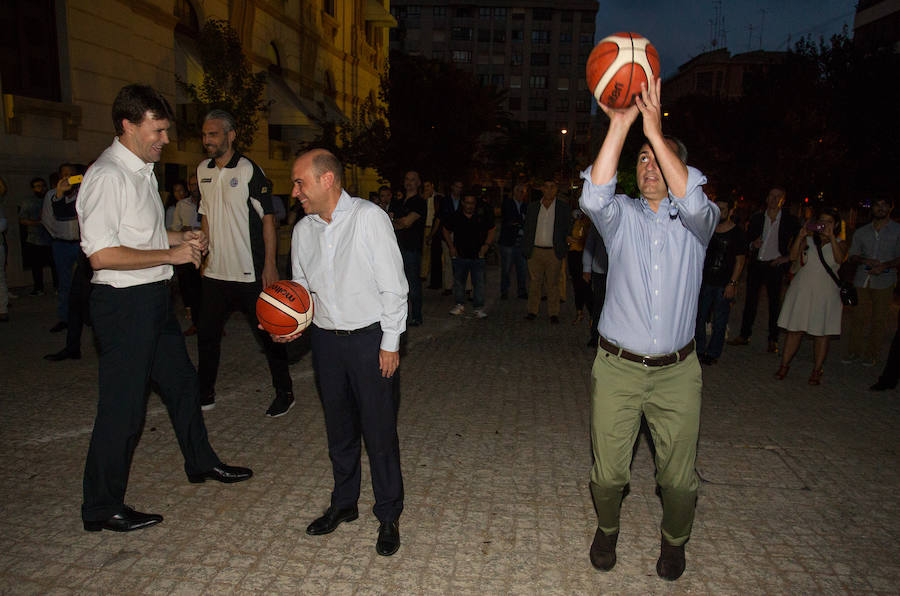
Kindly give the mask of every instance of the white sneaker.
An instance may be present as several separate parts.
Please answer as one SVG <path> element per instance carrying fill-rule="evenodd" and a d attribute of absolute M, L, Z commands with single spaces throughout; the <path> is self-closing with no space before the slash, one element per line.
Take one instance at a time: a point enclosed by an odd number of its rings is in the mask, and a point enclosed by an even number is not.
<path fill-rule="evenodd" d="M 457 304 L 449 310 L 449 314 L 452 315 L 457 316 L 463 314 L 465 308 L 463 304 Z"/>
<path fill-rule="evenodd" d="M 475 309 L 474 314 L 475 318 L 482 319 L 487 317 L 488 316 L 486 312 L 482 309 Z"/>

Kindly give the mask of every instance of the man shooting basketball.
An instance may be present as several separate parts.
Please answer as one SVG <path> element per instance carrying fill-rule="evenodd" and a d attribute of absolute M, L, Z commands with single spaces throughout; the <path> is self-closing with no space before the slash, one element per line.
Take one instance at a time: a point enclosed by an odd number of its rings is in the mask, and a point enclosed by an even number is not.
<path fill-rule="evenodd" d="M 680 142 L 662 135 L 659 79 L 652 76 L 633 106 L 618 110 L 599 105 L 610 119 L 609 129 L 594 164 L 581 174 L 585 181 L 580 206 L 600 231 L 610 256 L 606 299 L 599 323 L 599 348 L 592 370 L 592 410 L 591 431 L 594 460 L 590 485 L 598 517 L 598 526 L 589 554 L 594 567 L 606 571 L 615 566 L 620 510 L 624 486 L 629 483 L 632 451 L 643 413 L 647 420 L 656 450 L 657 483 L 661 489 L 663 508 L 661 553 L 656 566 L 659 577 L 675 581 L 685 571 L 684 544 L 690 536 L 699 481 L 694 468 L 698 435 L 702 379 L 692 340 L 705 250 L 719 219 L 719 210 L 701 191 L 706 178 L 697 170 L 686 166 L 686 152 Z M 646 141 L 638 153 L 636 175 L 640 199 L 615 194 L 617 164 L 628 132 L 640 112 Z"/>

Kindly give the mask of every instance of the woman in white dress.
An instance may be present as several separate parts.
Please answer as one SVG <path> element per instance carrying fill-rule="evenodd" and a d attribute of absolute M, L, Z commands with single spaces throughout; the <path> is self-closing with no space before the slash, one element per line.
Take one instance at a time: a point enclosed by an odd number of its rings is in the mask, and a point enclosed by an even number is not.
<path fill-rule="evenodd" d="M 817 247 L 821 246 L 821 256 L 835 274 L 847 254 L 846 242 L 835 235 L 835 230 L 840 230 L 840 217 L 836 209 L 826 208 L 820 214 L 817 220 L 809 220 L 801 229 L 797 237 L 791 244 L 791 260 L 801 265 L 787 290 L 777 324 L 787 331 L 780 368 L 775 374 L 776 379 L 781 380 L 788 374 L 791 361 L 798 350 L 804 334 L 814 336 L 814 368 L 808 381 L 810 385 L 819 385 L 824 371 L 823 367 L 828 351 L 830 337 L 841 333 L 842 306 L 838 286 L 826 269 Z"/>

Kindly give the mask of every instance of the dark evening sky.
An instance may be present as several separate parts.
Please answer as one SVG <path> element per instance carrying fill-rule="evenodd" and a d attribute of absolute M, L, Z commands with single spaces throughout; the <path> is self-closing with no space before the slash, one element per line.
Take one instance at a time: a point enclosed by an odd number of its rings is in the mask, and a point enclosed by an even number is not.
<path fill-rule="evenodd" d="M 845 23 L 851 33 L 856 2 L 851 0 L 711 0 L 689 1 L 657 0 L 599 0 L 597 24 L 597 40 L 621 30 L 639 33 L 650 39 L 660 54 L 663 76 L 674 74 L 679 66 L 696 55 L 715 48 L 712 43 L 715 36 L 717 14 L 719 22 L 718 48 L 725 47 L 733 54 L 760 49 L 775 51 L 787 50 L 801 37 L 811 35 L 816 41 L 822 35 L 827 40 L 832 34 L 840 32 Z"/>

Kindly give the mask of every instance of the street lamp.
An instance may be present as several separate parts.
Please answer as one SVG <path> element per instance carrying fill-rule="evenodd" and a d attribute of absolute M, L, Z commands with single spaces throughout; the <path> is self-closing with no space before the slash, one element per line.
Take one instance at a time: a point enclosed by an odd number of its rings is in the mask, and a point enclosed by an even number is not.
<path fill-rule="evenodd" d="M 565 136 L 568 132 L 567 129 L 561 129 L 561 168 L 565 169 L 564 168 L 565 152 Z"/>

